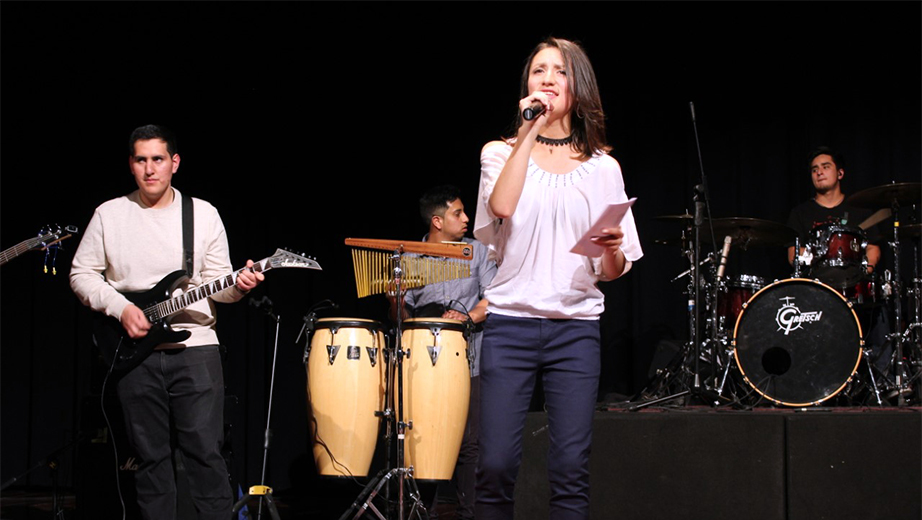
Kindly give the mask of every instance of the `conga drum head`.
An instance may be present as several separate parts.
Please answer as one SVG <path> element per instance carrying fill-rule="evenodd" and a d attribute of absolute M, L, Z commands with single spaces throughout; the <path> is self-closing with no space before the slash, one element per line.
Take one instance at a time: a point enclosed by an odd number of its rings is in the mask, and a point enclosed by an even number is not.
<path fill-rule="evenodd" d="M 745 305 L 737 320 L 732 343 L 737 364 L 747 384 L 773 402 L 790 406 L 804 406 L 815 405 L 832 397 L 842 390 L 856 371 L 861 358 L 863 343 L 860 323 L 852 307 L 838 292 L 819 282 L 803 279 L 790 279 L 773 283 L 756 293 Z"/>

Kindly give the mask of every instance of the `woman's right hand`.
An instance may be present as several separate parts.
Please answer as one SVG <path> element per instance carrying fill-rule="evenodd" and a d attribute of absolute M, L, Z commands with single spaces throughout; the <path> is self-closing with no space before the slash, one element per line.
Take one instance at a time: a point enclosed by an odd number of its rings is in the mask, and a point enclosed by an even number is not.
<path fill-rule="evenodd" d="M 521 114 L 528 108 L 537 103 L 542 104 L 545 109 L 539 116 L 529 121 L 522 117 L 522 124 L 519 130 L 519 137 L 521 138 L 531 135 L 532 140 L 537 135 L 539 130 L 545 127 L 547 124 L 549 114 L 553 111 L 553 107 L 546 93 L 541 91 L 536 91 L 519 101 L 519 113 Z"/>

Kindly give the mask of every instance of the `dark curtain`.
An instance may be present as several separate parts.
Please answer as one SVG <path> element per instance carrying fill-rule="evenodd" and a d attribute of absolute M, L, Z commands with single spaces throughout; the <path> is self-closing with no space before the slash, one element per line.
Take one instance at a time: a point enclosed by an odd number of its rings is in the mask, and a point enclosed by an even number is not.
<path fill-rule="evenodd" d="M 706 181 L 710 216 L 756 218 L 784 224 L 790 208 L 811 195 L 807 153 L 819 144 L 835 147 L 847 156 L 845 191 L 851 193 L 892 182 L 920 182 L 920 4 L 916 2 L 652 3 L 70 3 L 0 3 L 2 75 L 2 248 L 8 248 L 53 222 L 85 228 L 97 204 L 135 189 L 125 161 L 127 136 L 134 127 L 154 121 L 172 127 L 179 135 L 182 164 L 173 182 L 184 193 L 210 200 L 223 215 L 235 266 L 288 247 L 317 258 L 324 271 L 281 270 L 270 272 L 254 298 L 269 297 L 280 320 L 268 481 L 281 490 L 297 484 L 310 468 L 302 342 L 294 343 L 308 307 L 327 297 L 339 303 L 338 316 L 386 320 L 382 297 L 357 299 L 346 237 L 419 239 L 426 230 L 417 217 L 416 199 L 428 186 L 449 182 L 458 185 L 473 219 L 481 145 L 507 133 L 515 111 L 523 59 L 538 41 L 549 35 L 581 40 L 594 64 L 606 113 L 611 152 L 621 163 L 646 255 L 625 278 L 605 285 L 603 394 L 631 395 L 643 388 L 658 343 L 687 340 L 685 281 L 669 281 L 689 266 L 675 242 L 682 225 L 656 217 L 693 211 L 693 188 Z M 52 451 L 75 441 L 104 377 L 89 337 L 91 313 L 77 302 L 67 284 L 70 258 L 81 236 L 63 242 L 54 275 L 43 273 L 44 254 L 29 251 L 0 269 L 2 284 L 2 481 L 20 475 Z M 219 307 L 219 334 L 228 349 L 226 374 L 233 405 L 235 471 L 244 485 L 259 482 L 275 336 L 274 323 L 249 305 Z M 781 247 L 732 252 L 730 272 L 775 280 L 791 276 Z M 36 470 L 22 482 L 49 485 L 47 470 Z M 60 483 L 73 485 L 75 470 L 66 458 Z M 694 102 L 697 127 L 692 125 L 689 102 Z"/>

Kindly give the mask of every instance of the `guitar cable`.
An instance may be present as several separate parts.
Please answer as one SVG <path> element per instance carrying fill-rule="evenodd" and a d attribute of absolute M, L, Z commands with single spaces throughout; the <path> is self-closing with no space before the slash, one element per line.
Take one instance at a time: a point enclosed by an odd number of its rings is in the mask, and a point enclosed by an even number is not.
<path fill-rule="evenodd" d="M 120 484 L 118 449 L 109 418 L 106 412 L 105 405 L 106 386 L 115 364 L 118 358 L 119 351 L 123 338 L 120 337 L 114 353 L 112 362 L 103 381 L 100 400 L 100 407 L 106 424 L 108 435 L 111 439 L 115 461 L 115 479 L 118 497 L 121 505 L 122 515 L 122 520 L 126 520 L 126 508 Z"/>

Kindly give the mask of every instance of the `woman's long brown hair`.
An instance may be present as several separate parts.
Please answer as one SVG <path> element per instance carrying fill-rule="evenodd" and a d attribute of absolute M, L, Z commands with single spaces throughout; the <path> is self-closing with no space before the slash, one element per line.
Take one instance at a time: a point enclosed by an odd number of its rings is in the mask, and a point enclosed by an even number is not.
<path fill-rule="evenodd" d="M 607 152 L 611 149 L 607 144 L 605 133 L 605 119 L 595 74 L 591 64 L 585 52 L 579 44 L 565 39 L 549 38 L 538 45 L 531 53 L 526 61 L 521 80 L 521 98 L 528 97 L 528 80 L 532 61 L 539 52 L 550 47 L 558 49 L 565 63 L 568 81 L 568 93 L 573 101 L 571 105 L 570 120 L 573 139 L 572 147 L 579 153 L 582 159 L 588 159 L 598 152 Z M 518 113 L 515 124 L 516 130 L 522 123 L 522 116 Z"/>

